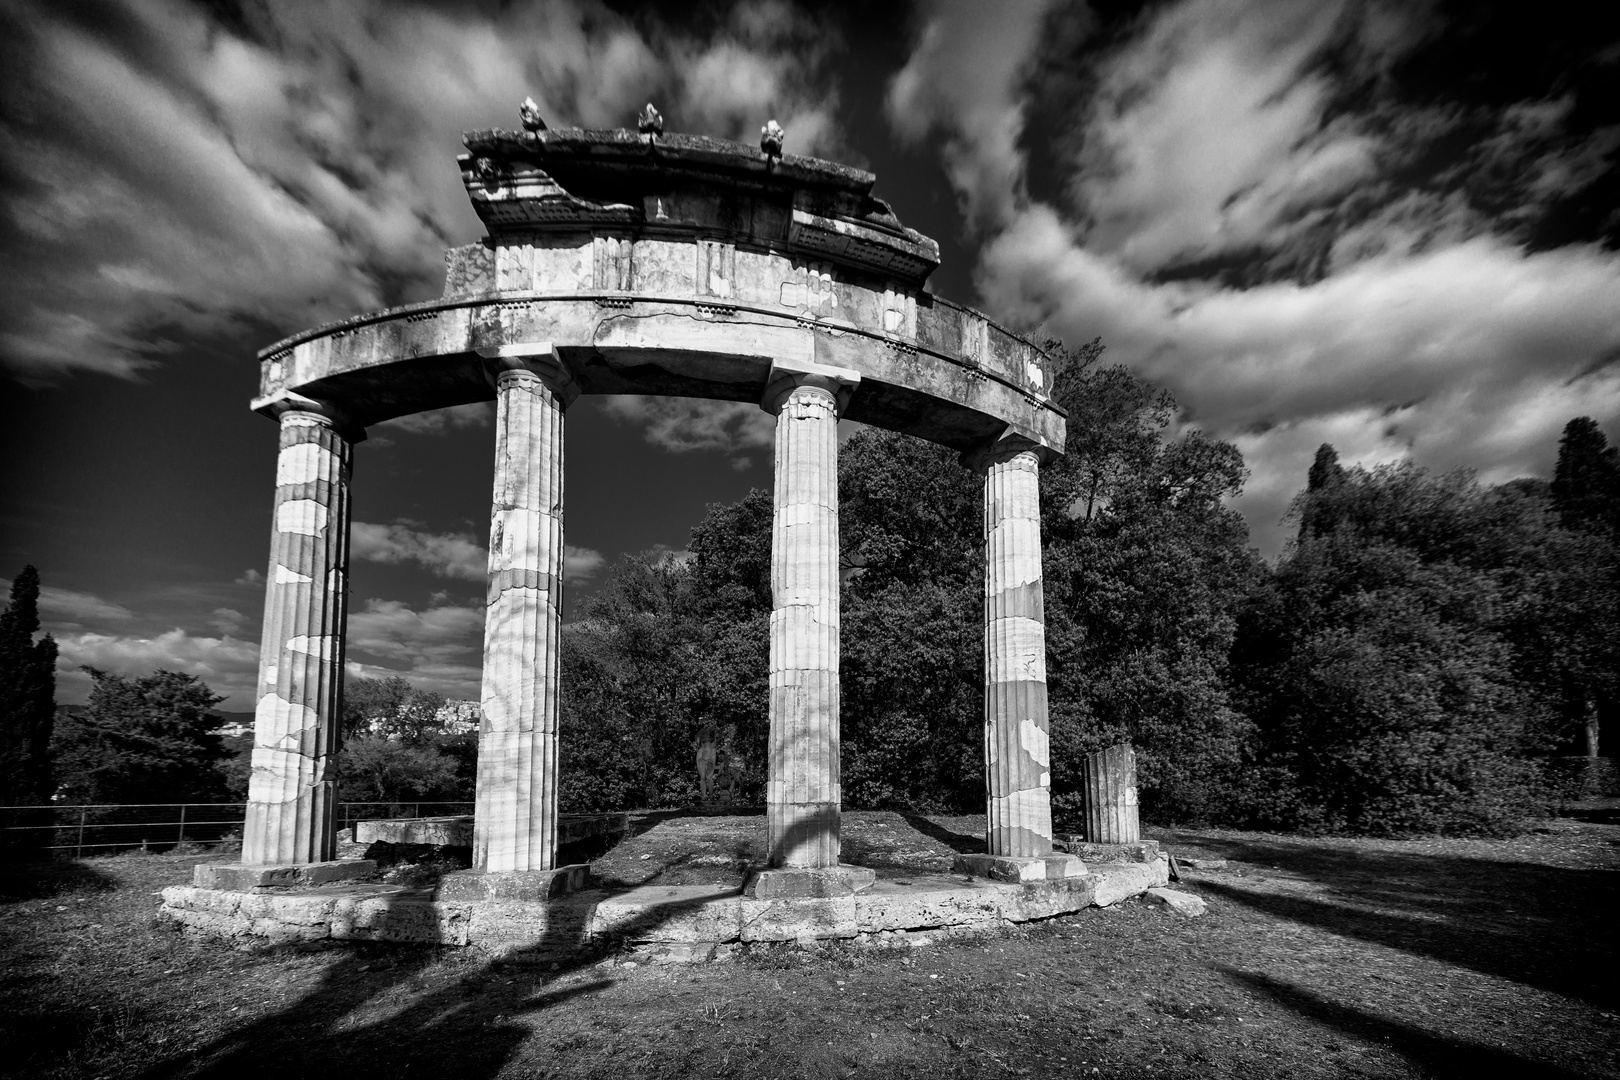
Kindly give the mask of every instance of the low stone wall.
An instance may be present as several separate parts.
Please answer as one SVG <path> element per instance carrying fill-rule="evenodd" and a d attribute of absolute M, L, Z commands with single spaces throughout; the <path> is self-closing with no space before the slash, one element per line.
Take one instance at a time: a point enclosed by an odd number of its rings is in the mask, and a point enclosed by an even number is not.
<path fill-rule="evenodd" d="M 338 885 L 302 891 L 266 890 L 239 892 L 180 886 L 164 889 L 160 915 L 196 934 L 246 948 L 312 946 L 335 941 L 359 940 L 470 946 L 498 954 L 548 956 L 603 942 L 682 947 L 826 940 L 880 940 L 923 931 L 972 932 L 1073 913 L 1091 906 L 1108 906 L 1168 882 L 1168 862 L 1156 861 L 1102 865 L 1081 877 L 1018 885 L 947 876 L 917 876 L 904 882 L 882 881 L 856 895 L 837 898 L 755 899 L 723 886 L 646 886 L 623 893 L 583 892 L 547 902 L 435 900 L 431 890 L 374 884 Z"/>

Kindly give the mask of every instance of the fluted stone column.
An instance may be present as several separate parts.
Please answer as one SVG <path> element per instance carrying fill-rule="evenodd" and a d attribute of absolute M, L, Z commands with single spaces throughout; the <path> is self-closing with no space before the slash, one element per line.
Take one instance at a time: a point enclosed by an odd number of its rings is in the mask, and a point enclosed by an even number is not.
<path fill-rule="evenodd" d="M 299 865 L 331 860 L 335 853 L 336 757 L 340 739 L 340 697 L 344 652 L 349 542 L 349 484 L 352 462 L 351 440 L 311 401 L 311 409 L 291 408 L 281 414 L 276 496 L 263 628 L 251 774 L 241 862 L 250 865 Z"/>
<path fill-rule="evenodd" d="M 767 788 L 767 838 L 769 865 L 805 868 L 837 867 L 840 849 L 839 688 L 839 545 L 837 494 L 837 383 L 815 376 L 793 378 L 777 392 L 772 560 L 773 610 L 770 623 L 770 752 Z"/>
<path fill-rule="evenodd" d="M 490 542 L 482 701 L 474 831 L 473 871 L 484 873 L 551 871 L 556 855 L 559 643 L 562 610 L 564 409 L 572 399 L 572 385 L 561 368 L 541 357 L 505 357 L 497 360 L 497 439 Z"/>
<path fill-rule="evenodd" d="M 991 457 L 985 475 L 985 725 L 988 817 L 987 844 L 991 856 L 1042 857 L 1052 852 L 1048 718 L 1042 586 L 1038 458 L 1033 451 L 1024 450 Z"/>

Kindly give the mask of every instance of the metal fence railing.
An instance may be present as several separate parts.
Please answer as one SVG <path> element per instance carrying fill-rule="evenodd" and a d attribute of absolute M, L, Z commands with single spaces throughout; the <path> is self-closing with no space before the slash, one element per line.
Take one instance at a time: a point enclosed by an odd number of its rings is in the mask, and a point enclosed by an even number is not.
<path fill-rule="evenodd" d="M 134 849 L 171 852 L 187 845 L 202 845 L 223 850 L 240 841 L 247 803 L 153 803 L 145 804 L 100 804 L 32 806 L 0 806 L 0 849 L 69 852 L 75 857 Z M 472 801 L 400 801 L 396 802 L 340 802 L 338 829 L 351 828 L 355 821 L 383 818 L 441 816 L 472 813 Z"/>

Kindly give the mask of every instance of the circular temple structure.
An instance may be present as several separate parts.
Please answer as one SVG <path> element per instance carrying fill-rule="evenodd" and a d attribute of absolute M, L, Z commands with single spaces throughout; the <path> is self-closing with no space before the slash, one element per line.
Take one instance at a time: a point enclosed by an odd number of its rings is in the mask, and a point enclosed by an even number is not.
<path fill-rule="evenodd" d="M 557 867 L 557 710 L 565 411 L 581 394 L 645 394 L 756 402 L 777 417 L 767 810 L 768 862 L 735 904 L 851 903 L 873 884 L 872 871 L 839 862 L 837 419 L 847 418 L 947 445 L 984 477 L 987 855 L 963 857 L 957 869 L 1021 888 L 1044 883 L 1052 897 L 986 905 L 985 885 L 962 902 L 992 921 L 1072 910 L 1116 889 L 1052 846 L 1038 491 L 1040 463 L 1063 451 L 1066 417 L 1050 398 L 1053 361 L 1028 340 L 926 289 L 939 249 L 872 194 L 872 173 L 781 152 L 783 131 L 768 124 L 760 146 L 664 132 L 650 105 L 638 130 L 548 130 L 526 104 L 523 130 L 469 132 L 460 174 L 488 236 L 447 252 L 444 296 L 303 331 L 263 351 L 255 410 L 280 420 L 282 434 L 246 837 L 240 865 L 199 867 L 197 889 L 170 890 L 165 909 L 189 924 L 263 919 L 264 889 L 319 889 L 372 869 L 362 860 L 335 859 L 335 776 L 348 554 L 348 489 L 352 448 L 368 425 L 414 412 L 490 399 L 498 401 L 479 764 L 470 871 L 447 876 L 432 898 L 410 897 L 410 904 L 502 905 L 540 901 L 587 884 L 581 867 Z M 941 911 L 939 897 L 919 905 L 875 894 L 863 910 Z M 484 917 L 471 908 L 437 939 L 463 942 Z M 1163 883 L 1162 860 L 1145 859 L 1132 887 Z M 852 906 L 819 936 L 850 936 Z M 404 897 L 339 902 L 403 911 Z M 880 920 L 859 933 L 926 928 Z M 283 895 L 288 911 L 317 903 Z"/>

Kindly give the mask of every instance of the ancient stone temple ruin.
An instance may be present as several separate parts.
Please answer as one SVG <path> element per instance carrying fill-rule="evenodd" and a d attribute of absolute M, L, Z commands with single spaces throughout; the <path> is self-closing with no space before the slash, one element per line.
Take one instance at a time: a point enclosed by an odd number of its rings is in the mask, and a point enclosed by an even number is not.
<path fill-rule="evenodd" d="M 939 249 L 874 195 L 872 173 L 783 151 L 781 128 L 769 124 L 759 146 L 665 131 L 650 105 L 636 130 L 551 129 L 526 105 L 523 130 L 468 133 L 460 173 L 488 236 L 448 253 L 444 296 L 299 333 L 261 353 L 261 387 L 252 407 L 281 426 L 249 809 L 240 868 L 219 868 L 212 884 L 247 888 L 336 874 L 334 816 L 353 448 L 369 425 L 414 412 L 494 398 L 497 409 L 473 868 L 440 890 L 440 899 L 543 897 L 557 892 L 558 688 L 566 411 L 582 395 L 635 393 L 753 402 L 776 417 L 767 814 L 769 867 L 749 885 L 749 897 L 851 897 L 872 882 L 872 871 L 840 864 L 838 420 L 843 417 L 943 444 L 983 477 L 985 737 L 987 852 L 966 868 L 998 879 L 1026 882 L 1084 876 L 1080 859 L 1052 852 L 1038 486 L 1040 468 L 1064 447 L 1065 415 L 1050 399 L 1052 361 L 1028 340 L 926 289 Z"/>

